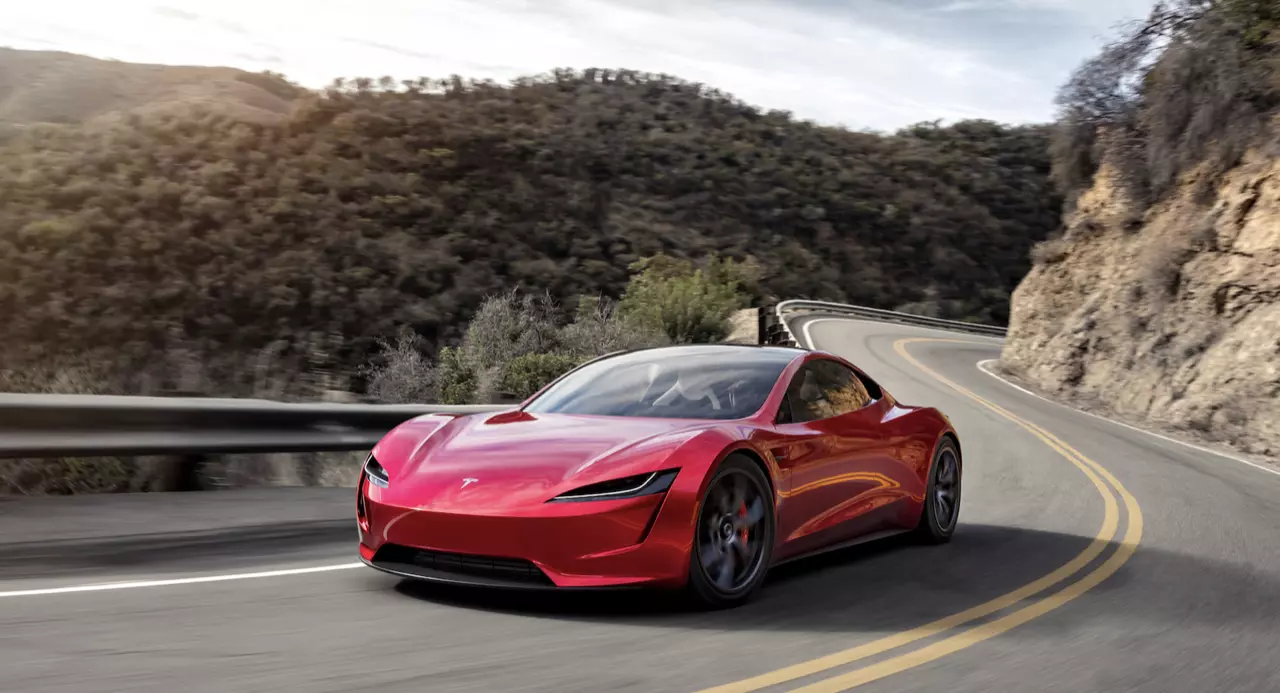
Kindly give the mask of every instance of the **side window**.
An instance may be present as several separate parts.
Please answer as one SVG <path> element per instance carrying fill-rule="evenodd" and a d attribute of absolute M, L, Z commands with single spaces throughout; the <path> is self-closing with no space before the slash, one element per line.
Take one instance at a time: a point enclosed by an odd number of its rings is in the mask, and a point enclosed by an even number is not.
<path fill-rule="evenodd" d="M 855 374 L 861 382 L 872 402 L 880 400 L 883 396 L 883 392 L 876 382 L 861 372 L 855 372 Z"/>
<path fill-rule="evenodd" d="M 807 364 L 797 372 L 789 386 L 780 421 L 786 423 L 796 423 L 831 418 L 855 411 L 869 405 L 873 400 L 862 380 L 855 372 L 839 363 L 828 360 L 819 360 Z"/>

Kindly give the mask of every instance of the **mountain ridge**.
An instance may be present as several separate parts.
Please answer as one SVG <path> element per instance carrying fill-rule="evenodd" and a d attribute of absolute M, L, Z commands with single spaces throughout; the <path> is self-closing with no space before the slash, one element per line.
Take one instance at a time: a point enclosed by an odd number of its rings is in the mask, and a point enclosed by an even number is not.
<path fill-rule="evenodd" d="M 306 91 L 275 75 L 224 67 L 180 66 L 134 63 L 99 59 L 61 51 L 29 51 L 0 47 L 0 123 L 11 125 L 80 124 L 133 113 L 147 115 L 182 112 L 194 107 L 204 107 L 239 119 L 257 122 L 271 122 L 287 116 Z"/>

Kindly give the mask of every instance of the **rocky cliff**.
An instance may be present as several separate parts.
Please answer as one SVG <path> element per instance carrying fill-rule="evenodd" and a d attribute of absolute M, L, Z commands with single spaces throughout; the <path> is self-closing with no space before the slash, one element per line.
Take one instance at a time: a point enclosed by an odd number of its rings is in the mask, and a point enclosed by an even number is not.
<path fill-rule="evenodd" d="M 1104 168 L 1067 218 L 1065 235 L 1036 247 L 1034 267 L 1013 294 L 1009 337 L 1002 358 L 1003 368 L 1039 389 L 1068 400 L 1095 405 L 1123 419 L 1187 433 L 1256 454 L 1280 455 L 1280 159 L 1254 152 L 1213 186 L 1200 184 L 1193 173 L 1178 192 L 1143 213 L 1136 213 L 1114 183 L 1114 174 Z"/>

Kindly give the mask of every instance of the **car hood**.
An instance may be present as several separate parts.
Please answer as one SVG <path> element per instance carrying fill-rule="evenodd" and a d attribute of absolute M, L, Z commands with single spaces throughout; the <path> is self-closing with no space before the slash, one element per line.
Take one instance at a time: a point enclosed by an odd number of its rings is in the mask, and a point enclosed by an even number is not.
<path fill-rule="evenodd" d="M 396 447 L 374 452 L 391 472 L 390 499 L 402 505 L 440 511 L 471 512 L 508 511 L 541 503 L 563 492 L 589 484 L 669 468 L 669 456 L 684 441 L 713 424 L 704 421 L 541 414 L 509 413 L 454 418 L 427 433 L 416 444 L 398 446 L 400 459 L 382 459 L 381 454 L 396 455 Z"/>

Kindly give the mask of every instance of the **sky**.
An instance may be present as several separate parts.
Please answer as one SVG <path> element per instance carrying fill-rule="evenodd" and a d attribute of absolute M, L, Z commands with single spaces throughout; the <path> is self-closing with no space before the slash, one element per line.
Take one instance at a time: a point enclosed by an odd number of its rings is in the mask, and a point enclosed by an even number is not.
<path fill-rule="evenodd" d="M 337 77 L 445 77 L 452 74 L 502 81 L 564 67 L 614 67 L 669 74 L 708 84 L 761 108 L 791 111 L 798 118 L 856 129 L 890 130 L 919 121 L 985 118 L 1016 124 L 1052 120 L 1054 93 L 1075 66 L 1094 53 L 1117 23 L 1142 17 L 1152 0 L 51 0 L 0 0 L 0 46 L 38 50 L 59 50 L 133 62 L 223 66 L 276 71 L 305 86 L 322 87 Z"/>

